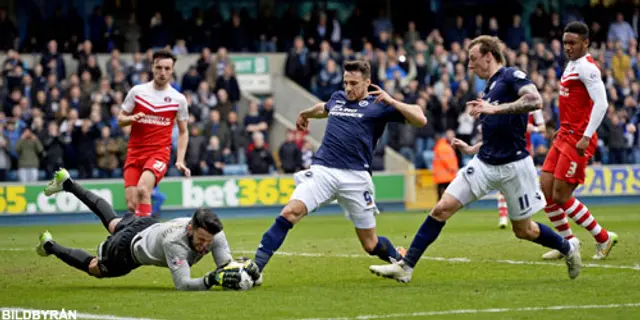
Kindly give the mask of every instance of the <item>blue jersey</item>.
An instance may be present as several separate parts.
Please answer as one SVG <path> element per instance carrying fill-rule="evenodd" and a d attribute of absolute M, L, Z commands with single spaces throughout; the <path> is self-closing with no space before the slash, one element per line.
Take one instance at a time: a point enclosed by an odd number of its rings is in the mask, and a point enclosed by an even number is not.
<path fill-rule="evenodd" d="M 371 172 L 371 167 L 373 155 L 373 151 L 378 140 L 383 133 L 387 122 L 404 122 L 405 118 L 400 111 L 389 105 L 374 102 L 376 97 L 370 96 L 360 101 L 348 101 L 344 91 L 336 91 L 325 105 L 325 109 L 328 113 L 328 120 L 321 145 L 314 157 L 312 163 L 332 168 L 365 171 Z"/>
<path fill-rule="evenodd" d="M 523 159 L 529 155 L 526 146 L 525 134 L 527 129 L 528 119 L 528 113 L 516 114 L 481 115 L 482 132 L 483 142 L 478 154 L 478 158 L 485 163 L 492 165 L 500 165 Z M 496 72 L 487 82 L 483 94 L 483 100 L 493 104 L 498 104 L 514 102 L 520 98 L 519 91 L 522 87 L 531 84 L 525 73 L 516 68 L 507 67 L 503 67 Z"/>

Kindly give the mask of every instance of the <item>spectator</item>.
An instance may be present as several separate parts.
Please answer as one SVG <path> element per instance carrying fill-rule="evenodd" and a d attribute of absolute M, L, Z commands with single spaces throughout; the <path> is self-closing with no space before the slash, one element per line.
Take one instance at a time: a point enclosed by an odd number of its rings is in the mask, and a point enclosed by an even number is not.
<path fill-rule="evenodd" d="M 252 146 L 254 147 L 249 151 L 247 157 L 247 162 L 250 174 L 267 174 L 270 172 L 270 168 L 274 165 L 274 161 L 270 151 L 266 145 L 265 147 L 265 141 L 264 136 L 261 132 L 257 131 L 252 134 L 253 143 Z"/>
<path fill-rule="evenodd" d="M 122 33 L 124 37 L 124 52 L 129 53 L 135 53 L 140 52 L 140 40 L 142 36 L 140 27 L 136 21 L 136 16 L 134 13 L 131 13 L 126 23 L 123 27 Z"/>
<path fill-rule="evenodd" d="M 609 149 L 609 160 L 608 164 L 625 164 L 624 155 L 624 150 L 626 147 L 626 139 L 624 133 L 624 125 L 621 121 L 619 115 L 616 113 L 611 113 L 609 116 L 610 122 L 607 124 L 611 127 L 608 128 L 609 132 L 609 139 L 608 143 Z"/>
<path fill-rule="evenodd" d="M 43 76 L 47 76 L 50 74 L 55 74 L 58 81 L 66 78 L 66 72 L 64 60 L 58 51 L 58 43 L 54 40 L 50 40 L 47 46 L 48 50 L 41 58 L 40 63 L 43 67 Z"/>
<path fill-rule="evenodd" d="M 336 62 L 332 59 L 329 59 L 326 65 L 320 72 L 317 79 L 317 95 L 321 100 L 325 101 L 329 100 L 333 92 L 341 89 L 342 85 L 342 71 L 336 66 Z"/>
<path fill-rule="evenodd" d="M 631 70 L 631 64 L 629 56 L 625 54 L 625 53 L 621 45 L 616 48 L 616 52 L 611 61 L 611 66 L 614 78 L 617 84 L 620 85 L 623 83 L 626 78 L 626 74 Z"/>
<path fill-rule="evenodd" d="M 302 168 L 302 158 L 301 151 L 295 141 L 295 131 L 289 129 L 286 134 L 286 139 L 284 143 L 280 146 L 278 154 L 281 165 L 281 170 L 285 173 L 290 174 L 294 173 L 298 171 Z"/>
<path fill-rule="evenodd" d="M 306 170 L 310 168 L 313 160 L 314 152 L 311 147 L 311 145 L 308 141 L 304 140 L 303 146 L 301 150 L 301 164 L 302 170 Z"/>
<path fill-rule="evenodd" d="M 246 155 L 244 149 L 246 145 L 245 141 L 245 132 L 243 126 L 238 122 L 237 117 L 237 113 L 232 111 L 228 115 L 228 124 L 230 132 L 231 140 L 230 147 L 223 150 L 225 155 L 232 154 L 232 163 L 242 164 L 246 164 Z"/>
<path fill-rule="evenodd" d="M 217 136 L 211 136 L 209 139 L 209 143 L 204 151 L 202 159 L 200 165 L 203 171 L 207 172 L 208 175 L 222 175 L 225 164 L 224 157 L 220 147 L 220 142 Z"/>
<path fill-rule="evenodd" d="M 530 23 L 531 33 L 534 42 L 540 41 L 546 38 L 549 33 L 550 29 L 550 19 L 545 11 L 542 3 L 539 3 L 536 7 L 535 11 L 531 14 L 529 22 Z"/>
<path fill-rule="evenodd" d="M 6 50 L 14 48 L 16 40 L 18 40 L 18 31 L 14 23 L 8 18 L 7 13 L 5 9 L 0 9 L 0 50 Z"/>
<path fill-rule="evenodd" d="M 211 88 L 215 88 L 216 83 L 219 76 L 223 73 L 226 66 L 229 65 L 234 66 L 231 60 L 228 55 L 227 49 L 224 47 L 220 47 L 217 52 L 215 58 L 211 62 L 210 51 L 203 50 L 203 56 L 200 58 L 204 60 L 203 61 L 207 60 L 206 67 L 203 63 L 203 66 L 198 65 L 198 69 L 200 74 L 205 76 L 206 80 Z M 207 53 L 206 57 L 209 57 L 205 59 L 205 53 Z"/>
<path fill-rule="evenodd" d="M 266 122 L 260 115 L 257 103 L 252 101 L 249 105 L 249 109 L 245 117 L 243 122 L 245 126 L 245 130 L 249 138 L 256 132 L 260 132 L 264 135 L 268 128 Z"/>
<path fill-rule="evenodd" d="M 289 53 L 286 60 L 285 71 L 286 76 L 304 88 L 308 90 L 310 89 L 310 81 L 313 65 L 308 48 L 305 47 L 303 40 L 298 36 L 294 41 L 294 46 Z"/>
<path fill-rule="evenodd" d="M 203 174 L 201 163 L 204 156 L 204 150 L 206 147 L 207 139 L 201 135 L 201 130 L 197 125 L 192 125 L 188 144 L 186 154 L 186 163 L 187 167 L 191 170 L 192 175 L 199 176 Z"/>
<path fill-rule="evenodd" d="M 59 132 L 59 128 L 56 122 L 50 122 L 47 128 L 47 133 L 42 141 L 43 142 L 44 152 L 43 160 L 45 173 L 47 178 L 52 178 L 56 170 L 65 166 L 64 159 L 64 155 L 66 146 L 65 142 L 61 138 Z"/>
<path fill-rule="evenodd" d="M 0 181 L 7 181 L 7 174 L 11 167 L 12 161 L 8 143 L 4 136 L 2 134 L 3 130 L 3 126 L 4 125 L 0 124 Z"/>
<path fill-rule="evenodd" d="M 452 142 L 455 137 L 455 131 L 448 129 L 445 134 L 440 136 L 437 140 L 434 147 L 434 157 L 432 165 L 433 171 L 433 182 L 437 185 L 438 195 L 439 200 L 448 186 L 455 177 L 459 168 L 458 164 L 458 160 L 455 152 L 451 145 Z"/>
<path fill-rule="evenodd" d="M 233 103 L 235 103 L 240 100 L 240 90 L 238 82 L 233 72 L 233 67 L 231 64 L 227 64 L 225 67 L 222 75 L 218 77 L 215 87 L 217 91 L 224 89 L 226 90 L 229 96 L 229 100 Z"/>
<path fill-rule="evenodd" d="M 184 75 L 182 79 L 182 84 L 181 82 L 183 92 L 187 92 L 191 91 L 194 92 L 198 91 L 199 86 L 202 80 L 202 78 L 198 72 L 195 66 L 191 66 Z"/>
<path fill-rule="evenodd" d="M 235 110 L 235 108 L 234 104 L 230 101 L 229 100 L 227 92 L 225 89 L 221 89 L 217 92 L 218 102 L 216 105 L 216 109 L 220 111 L 221 119 L 224 121 L 226 121 L 230 112 Z"/>
<path fill-rule="evenodd" d="M 634 34 L 633 30 L 629 23 L 624 20 L 624 16 L 622 12 L 618 12 L 616 15 L 616 21 L 611 24 L 609 28 L 608 37 L 607 35 L 608 41 L 612 41 L 615 42 L 620 41 L 624 50 L 628 50 L 631 40 L 637 40 L 637 38 Z"/>
<path fill-rule="evenodd" d="M 515 50 L 519 47 L 520 43 L 526 41 L 525 34 L 525 30 L 521 23 L 521 16 L 517 14 L 513 16 L 513 21 L 511 26 L 507 30 L 505 42 L 508 47 Z"/>
<path fill-rule="evenodd" d="M 117 141 L 111 137 L 111 132 L 110 127 L 106 126 L 101 128 L 101 138 L 96 143 L 97 166 L 100 178 L 112 178 L 114 170 L 119 166 L 118 153 L 119 151 Z"/>
<path fill-rule="evenodd" d="M 218 143 L 224 148 L 229 148 L 231 144 L 231 133 L 229 128 L 227 124 L 221 121 L 220 114 L 218 110 L 213 110 L 209 113 L 210 117 L 209 120 L 204 124 L 204 128 L 203 132 L 206 137 L 216 136 L 218 139 Z"/>
<path fill-rule="evenodd" d="M 99 133 L 91 120 L 85 119 L 80 121 L 80 126 L 75 126 L 71 131 L 71 141 L 73 148 L 76 152 L 76 157 L 79 175 L 81 179 L 91 178 L 93 175 L 93 169 L 95 165 L 96 157 L 96 144 L 95 140 L 99 135 Z"/>
<path fill-rule="evenodd" d="M 175 44 L 172 50 L 173 54 L 177 56 L 183 55 L 187 55 L 189 53 L 186 45 L 186 41 L 183 39 L 178 39 Z"/>
<path fill-rule="evenodd" d="M 18 160 L 18 174 L 20 182 L 26 183 L 30 182 L 34 182 L 38 180 L 38 169 L 40 165 L 40 155 L 43 151 L 43 146 L 37 138 L 32 132 L 30 128 L 25 128 L 20 138 L 17 142 L 15 147 Z"/>

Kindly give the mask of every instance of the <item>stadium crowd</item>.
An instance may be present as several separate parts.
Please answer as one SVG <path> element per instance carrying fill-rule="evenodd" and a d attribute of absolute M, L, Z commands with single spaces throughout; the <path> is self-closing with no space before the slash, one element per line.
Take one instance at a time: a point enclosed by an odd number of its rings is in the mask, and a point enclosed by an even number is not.
<path fill-rule="evenodd" d="M 315 8 L 307 19 L 298 16 L 294 7 L 280 20 L 267 10 L 254 19 L 245 11 L 233 12 L 229 21 L 195 8 L 191 19 L 175 22 L 157 13 L 148 21 L 136 21 L 135 14 L 120 20 L 102 13 L 99 8 L 88 18 L 89 36 L 84 40 L 83 18 L 74 12 L 70 13 L 67 32 L 46 32 L 47 25 L 65 18 L 60 11 L 48 20 L 36 19 L 30 24 L 25 41 L 18 42 L 15 24 L 0 9 L 0 48 L 8 54 L 2 65 L 2 88 L 0 95 L 0 181 L 13 180 L 28 181 L 49 178 L 58 167 L 70 167 L 79 178 L 119 177 L 126 153 L 129 128 L 118 128 L 116 117 L 120 105 L 129 88 L 150 79 L 150 57 L 154 49 L 168 47 L 177 55 L 198 52 L 201 58 L 182 75 L 175 75 L 173 86 L 187 96 L 191 117 L 187 164 L 195 175 L 239 174 L 244 171 L 232 169 L 244 165 L 252 175 L 276 170 L 289 173 L 309 166 L 313 151 L 300 132 L 288 132 L 286 142 L 280 146 L 269 146 L 269 134 L 276 103 L 271 96 L 250 105 L 243 120 L 237 117 L 240 90 L 228 52 L 287 52 L 285 74 L 321 99 L 327 100 L 332 92 L 342 87 L 342 61 L 359 57 L 371 62 L 373 80 L 398 99 L 423 106 L 429 122 L 424 128 L 416 129 L 404 124 L 390 124 L 375 152 L 379 161 L 384 155 L 384 146 L 390 146 L 421 168 L 431 168 L 436 142 L 441 138 L 454 135 L 469 143 L 479 140 L 478 123 L 465 111 L 465 103 L 479 95 L 486 83 L 467 71 L 465 46 L 469 39 L 481 34 L 496 35 L 505 41 L 508 65 L 518 66 L 529 75 L 543 95 L 546 131 L 531 133 L 535 164 L 542 164 L 554 132 L 558 127 L 557 85 L 565 63 L 561 40 L 563 25 L 570 19 L 585 19 L 592 29 L 592 54 L 601 69 L 608 92 L 609 112 L 598 131 L 600 147 L 593 161 L 604 164 L 640 163 L 639 100 L 640 55 L 637 42 L 640 25 L 639 8 L 617 12 L 616 8 L 592 7 L 582 13 L 572 12 L 571 18 L 546 12 L 541 5 L 528 19 L 532 37 L 526 36 L 522 15 L 516 14 L 505 19 L 481 14 L 455 17 L 450 25 L 430 29 L 411 20 L 404 25 L 394 25 L 382 12 L 379 17 L 362 13 L 357 7 L 346 21 L 340 21 L 335 11 L 324 12 Z M 78 70 L 67 75 L 61 53 L 71 53 L 78 62 Z M 39 64 L 27 65 L 19 52 L 43 53 Z M 111 58 L 103 67 L 97 64 L 96 53 L 110 53 Z M 120 57 L 120 51 L 135 54 L 130 64 Z M 458 162 L 468 160 L 458 153 Z"/>

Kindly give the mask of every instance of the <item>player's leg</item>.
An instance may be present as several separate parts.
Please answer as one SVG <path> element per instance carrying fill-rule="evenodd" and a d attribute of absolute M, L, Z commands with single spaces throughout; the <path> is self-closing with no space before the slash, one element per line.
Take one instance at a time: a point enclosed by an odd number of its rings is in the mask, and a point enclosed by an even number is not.
<path fill-rule="evenodd" d="M 373 256 L 377 256 L 382 260 L 388 262 L 395 261 L 399 261 L 402 257 L 388 238 L 383 236 L 378 236 L 376 232 L 376 220 L 375 216 L 379 212 L 375 203 L 375 188 L 371 177 L 367 172 L 361 171 L 355 171 L 333 170 L 339 181 L 339 185 L 337 195 L 337 200 L 339 204 L 343 209 L 347 218 L 353 222 L 358 238 L 364 250 L 369 254 Z"/>
<path fill-rule="evenodd" d="M 73 194 L 75 196 L 93 212 L 101 221 L 107 230 L 112 234 L 115 227 L 120 220 L 110 204 L 105 200 L 99 196 L 83 187 L 77 182 L 71 179 L 69 172 L 65 169 L 60 169 L 54 174 L 54 178 L 49 182 L 44 191 L 45 195 L 50 196 L 63 190 Z"/>
<path fill-rule="evenodd" d="M 308 213 L 313 211 L 322 205 L 332 200 L 337 186 L 335 180 L 327 174 L 326 168 L 319 166 L 314 166 L 310 169 L 299 172 L 294 175 L 296 186 L 288 204 L 284 207 L 280 214 L 272 225 L 263 235 L 259 246 L 254 257 L 254 261 L 258 266 L 261 272 L 265 268 L 272 256 L 280 247 L 283 243 L 290 229 Z"/>
<path fill-rule="evenodd" d="M 140 177 L 142 173 L 142 167 L 138 165 L 137 160 L 128 157 L 123 170 L 123 175 L 125 191 L 125 196 L 126 202 L 129 212 L 135 213 L 137 206 L 139 202 L 139 198 L 137 189 L 137 185 L 139 181 Z"/>
<path fill-rule="evenodd" d="M 553 193 L 552 200 L 563 210 L 565 214 L 590 232 L 596 241 L 596 253 L 592 259 L 605 259 L 609 254 L 612 248 L 617 242 L 617 235 L 602 228 L 586 206 L 573 196 L 573 192 L 578 185 L 584 181 L 586 165 L 586 161 L 577 162 L 572 160 L 567 156 L 561 153 L 556 172 L 554 175 L 555 179 L 553 185 Z"/>
<path fill-rule="evenodd" d="M 138 182 L 137 189 L 138 199 L 138 203 L 135 212 L 136 216 L 150 216 L 152 211 L 151 198 L 151 194 L 156 183 L 156 178 L 153 172 L 149 170 L 144 170 Z"/>
<path fill-rule="evenodd" d="M 497 199 L 497 204 L 499 215 L 499 220 L 498 227 L 501 229 L 505 229 L 508 224 L 508 213 L 506 200 L 502 194 L 502 193 L 498 192 Z"/>
<path fill-rule="evenodd" d="M 546 247 L 557 250 L 566 256 L 566 260 L 570 278 L 574 278 L 578 276 L 580 271 L 581 261 L 579 249 L 547 226 L 533 221 L 531 217 L 546 206 L 546 202 L 539 187 L 537 173 L 531 157 L 527 157 L 518 161 L 505 165 L 502 170 L 503 176 L 503 181 L 500 186 L 500 190 L 504 195 L 507 202 L 509 215 L 514 233 L 518 238 L 531 241 Z"/>
<path fill-rule="evenodd" d="M 46 230 L 39 238 L 39 244 L 36 248 L 36 252 L 41 256 L 47 256 L 52 254 L 70 266 L 96 277 L 100 277 L 101 275 L 99 268 L 97 268 L 97 258 L 84 250 L 65 247 L 59 244 L 52 239 L 52 235 Z"/>
<path fill-rule="evenodd" d="M 580 273 L 582 262 L 579 248 L 559 235 L 546 225 L 534 221 L 529 217 L 522 220 L 511 220 L 512 226 L 514 233 L 519 239 L 528 240 L 549 248 L 557 250 L 565 256 L 565 261 L 567 265 L 569 277 L 574 280 Z"/>
<path fill-rule="evenodd" d="M 459 171 L 456 177 L 451 183 L 442 197 L 431 211 L 419 229 L 405 255 L 399 263 L 384 265 L 378 265 L 370 266 L 370 271 L 375 274 L 401 282 L 405 283 L 410 281 L 413 270 L 428 247 L 432 243 L 437 239 L 447 220 L 464 206 L 482 197 L 492 190 L 490 180 L 491 173 L 489 168 L 476 158 L 470 161 L 466 167 Z"/>
<path fill-rule="evenodd" d="M 139 201 L 135 212 L 137 216 L 150 216 L 152 212 L 151 197 L 153 190 L 165 175 L 167 170 L 167 164 L 169 160 L 169 154 L 158 154 L 145 161 L 140 178 L 137 185 L 138 201 Z"/>
<path fill-rule="evenodd" d="M 382 260 L 387 262 L 398 261 L 402 260 L 402 255 L 400 251 L 396 249 L 391 241 L 386 237 L 377 235 L 375 227 L 371 228 L 360 228 L 356 227 L 356 233 L 361 244 L 364 250 L 372 256 L 376 256 Z"/>

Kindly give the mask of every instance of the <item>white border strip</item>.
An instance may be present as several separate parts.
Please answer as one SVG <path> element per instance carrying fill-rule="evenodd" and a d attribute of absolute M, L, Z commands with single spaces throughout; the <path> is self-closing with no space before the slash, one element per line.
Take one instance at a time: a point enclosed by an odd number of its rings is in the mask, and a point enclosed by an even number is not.
<path fill-rule="evenodd" d="M 155 319 L 146 318 L 124 317 L 117 316 L 113 315 L 105 315 L 95 314 L 83 313 L 77 312 L 77 319 L 88 319 L 111 320 L 153 320 Z M 14 311 L 27 311 L 31 312 L 36 311 L 46 311 L 42 309 L 31 309 L 11 307 L 0 307 L 0 312 L 5 310 Z M 64 309 L 68 311 L 72 309 Z M 65 317 L 60 317 L 63 318 Z"/>
<path fill-rule="evenodd" d="M 464 309 L 437 311 L 406 313 L 400 313 L 381 315 L 362 315 L 354 317 L 322 318 L 308 318 L 294 319 L 297 320 L 362 320 L 375 319 L 396 318 L 400 319 L 410 317 L 421 317 L 445 315 L 492 313 L 521 312 L 542 311 L 568 310 L 589 309 L 602 309 L 625 308 L 635 308 L 640 307 L 640 303 L 628 303 L 624 304 L 592 305 L 566 305 L 542 307 L 505 308 L 475 309 Z"/>

